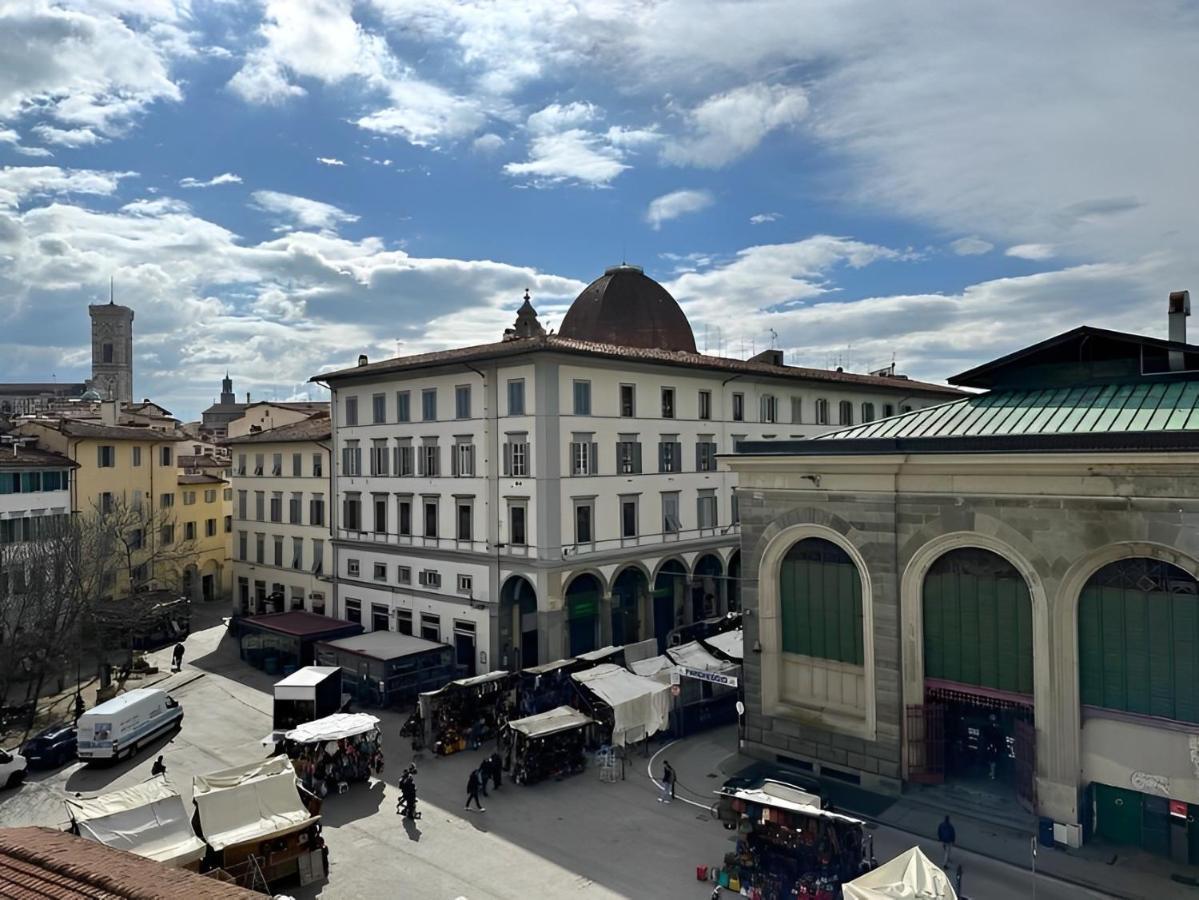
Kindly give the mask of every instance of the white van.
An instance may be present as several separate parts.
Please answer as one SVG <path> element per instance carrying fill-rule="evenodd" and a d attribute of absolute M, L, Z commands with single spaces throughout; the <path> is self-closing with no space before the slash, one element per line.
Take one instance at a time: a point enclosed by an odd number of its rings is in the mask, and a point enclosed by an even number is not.
<path fill-rule="evenodd" d="M 180 723 L 184 715 L 181 705 L 161 689 L 141 688 L 129 691 L 85 712 L 78 720 L 77 755 L 81 760 L 122 759 L 133 755 L 143 746 Z"/>

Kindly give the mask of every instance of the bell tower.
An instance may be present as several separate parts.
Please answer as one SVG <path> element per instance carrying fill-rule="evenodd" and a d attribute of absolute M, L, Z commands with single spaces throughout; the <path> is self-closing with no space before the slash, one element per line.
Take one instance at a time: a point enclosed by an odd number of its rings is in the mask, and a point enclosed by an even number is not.
<path fill-rule="evenodd" d="M 126 404 L 131 403 L 133 398 L 133 309 L 115 304 L 111 296 L 108 304 L 89 305 L 92 329 L 92 384 L 104 399 L 114 399 Z"/>

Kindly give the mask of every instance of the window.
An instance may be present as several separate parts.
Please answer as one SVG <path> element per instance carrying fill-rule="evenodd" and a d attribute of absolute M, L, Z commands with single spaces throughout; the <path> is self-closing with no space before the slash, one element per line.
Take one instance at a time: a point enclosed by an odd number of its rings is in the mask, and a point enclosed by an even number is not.
<path fill-rule="evenodd" d="M 224 517 L 224 533 L 228 534 L 232 532 L 232 515 L 228 515 Z"/>
<path fill-rule="evenodd" d="M 875 417 L 875 409 L 873 403 L 865 402 L 861 404 L 861 418 L 863 423 L 868 423 L 874 421 Z"/>
<path fill-rule="evenodd" d="M 265 455 L 260 453 L 255 455 L 255 461 L 254 476 L 260 476 L 264 475 Z"/>
<path fill-rule="evenodd" d="M 616 447 L 617 470 L 619 474 L 640 474 L 642 470 L 642 463 L 641 444 L 637 439 L 637 435 L 621 435 Z"/>
<path fill-rule="evenodd" d="M 460 502 L 457 504 L 456 531 L 456 536 L 459 541 L 472 541 L 472 505 L 468 502 Z"/>
<path fill-rule="evenodd" d="M 240 531 L 238 534 L 238 559 L 244 561 L 248 561 L 248 534 L 244 531 Z"/>
<path fill-rule="evenodd" d="M 777 397 L 767 394 L 760 397 L 760 421 L 764 423 L 777 423 Z"/>
<path fill-rule="evenodd" d="M 376 581 L 387 581 L 387 565 L 384 563 L 373 563 L 373 576 Z"/>
<path fill-rule="evenodd" d="M 373 631 L 389 631 L 389 609 L 386 605 L 376 604 L 371 604 L 371 626 Z"/>
<path fill-rule="evenodd" d="M 277 477 L 282 475 L 283 463 L 283 453 L 272 454 L 272 475 Z"/>
<path fill-rule="evenodd" d="M 135 445 L 132 449 L 132 465 L 139 468 L 142 464 L 142 447 Z M 241 457 L 243 470 L 244 468 L 244 455 Z"/>
<path fill-rule="evenodd" d="M 455 419 L 467 419 L 471 417 L 471 387 L 467 385 L 455 387 Z"/>
<path fill-rule="evenodd" d="M 700 390 L 698 396 L 698 418 L 701 420 L 711 420 L 711 391 L 707 390 Z"/>
<path fill-rule="evenodd" d="M 516 546 L 525 546 L 527 542 L 526 521 L 526 507 L 522 505 L 510 505 L 509 510 L 509 543 Z"/>
<path fill-rule="evenodd" d="M 357 599 L 347 598 L 345 602 L 345 619 L 350 622 L 361 624 L 361 602 Z"/>
<path fill-rule="evenodd" d="M 913 407 L 911 405 L 905 404 L 900 407 L 901 413 L 905 414 L 913 411 Z"/>
<path fill-rule="evenodd" d="M 629 384 L 620 384 L 620 415 L 623 417 L 635 417 L 636 413 L 635 390 L 635 385 Z"/>
<path fill-rule="evenodd" d="M 324 541 L 321 539 L 313 539 L 313 556 L 312 571 L 314 575 L 319 575 L 323 574 L 324 550 Z"/>
<path fill-rule="evenodd" d="M 350 531 L 362 531 L 361 506 L 360 495 L 356 493 L 346 493 L 343 502 L 343 528 Z"/>
<path fill-rule="evenodd" d="M 574 415 L 587 416 L 591 414 L 591 386 L 590 381 L 582 380 L 573 380 L 573 409 Z"/>
<path fill-rule="evenodd" d="M 422 570 L 418 575 L 418 580 L 419 584 L 429 587 L 435 587 L 439 588 L 441 585 L 441 578 L 440 573 L 436 570 Z"/>
<path fill-rule="evenodd" d="M 116 450 L 115 446 L 109 445 L 102 445 L 97 447 L 98 453 L 98 467 L 103 468 L 115 467 L 116 461 Z"/>
<path fill-rule="evenodd" d="M 744 393 L 734 393 L 732 396 L 732 419 L 735 421 L 744 421 Z"/>
<path fill-rule="evenodd" d="M 398 391 L 396 395 L 397 417 L 397 421 L 401 423 L 405 423 L 410 421 L 410 392 L 406 390 L 402 391 Z"/>
<path fill-rule="evenodd" d="M 303 538 L 297 537 L 292 537 L 292 557 L 291 568 L 295 570 L 303 570 Z"/>
<path fill-rule="evenodd" d="M 663 418 L 675 418 L 675 392 L 673 388 L 662 388 L 661 393 L 661 414 Z"/>
<path fill-rule="evenodd" d="M 171 493 L 165 493 L 160 496 L 160 508 L 172 508 L 174 505 L 174 495 Z"/>
<path fill-rule="evenodd" d="M 160 542 L 164 547 L 172 544 L 174 540 L 174 524 L 168 524 L 162 526 L 160 530 Z"/>
<path fill-rule="evenodd" d="M 789 550 L 782 562 L 779 587 L 782 652 L 859 665 L 863 664 L 863 621 L 861 583 L 857 568 L 847 553 L 837 545 L 821 538 L 809 538 L 800 541 Z"/>
<path fill-rule="evenodd" d="M 361 475 L 361 469 L 362 453 L 358 440 L 349 440 L 342 449 L 342 463 L 343 475 L 351 477 Z"/>
<path fill-rule="evenodd" d="M 701 435 L 696 445 L 696 470 L 701 472 L 716 471 L 716 464 L 717 444 L 712 440 L 711 436 Z"/>
<path fill-rule="evenodd" d="M 247 458 L 246 454 L 238 454 L 237 459 L 237 465 L 234 473 L 239 476 L 243 476 L 247 474 Z M 140 461 L 140 448 L 134 448 L 139 451 L 136 455 Z"/>
<path fill-rule="evenodd" d="M 715 529 L 717 525 L 717 500 L 714 490 L 705 489 L 700 491 L 697 501 L 697 521 L 699 529 Z"/>
<path fill-rule="evenodd" d="M 255 533 L 255 561 L 259 564 L 265 564 L 265 535 L 261 533 Z"/>
<path fill-rule="evenodd" d="M 802 398 L 793 396 L 791 399 L 791 424 L 802 424 Z"/>
<path fill-rule="evenodd" d="M 324 526 L 325 515 L 323 494 L 315 494 L 310 498 L 309 509 L 309 525 L 318 526 Z"/>
<path fill-rule="evenodd" d="M 411 567 L 409 566 L 399 565 L 401 566 L 397 566 L 397 582 L 401 584 L 411 584 Z"/>
<path fill-rule="evenodd" d="M 291 595 L 290 608 L 294 611 L 300 611 L 304 610 L 304 588 L 293 585 L 290 589 Z"/>
<path fill-rule="evenodd" d="M 289 505 L 289 524 L 302 524 L 302 493 L 298 492 L 294 492 L 290 494 Z"/>
<path fill-rule="evenodd" d="M 402 634 L 411 636 L 413 633 L 413 619 L 411 610 L 396 609 L 397 627 L 397 631 Z M 410 580 L 410 571 L 409 573 L 409 582 Z"/>
<path fill-rule="evenodd" d="M 282 509 L 283 497 L 282 492 L 272 492 L 270 503 L 270 521 L 274 523 L 282 523 Z"/>
<path fill-rule="evenodd" d="M 593 527 L 593 506 L 591 501 L 581 502 L 575 500 L 575 543 L 580 544 L 589 544 L 594 540 Z"/>
<path fill-rule="evenodd" d="M 523 379 L 512 379 L 507 382 L 508 416 L 525 415 L 525 384 Z"/>
<path fill-rule="evenodd" d="M 731 520 L 733 524 L 740 524 L 739 507 L 739 496 L 736 490 L 734 489 L 731 499 Z"/>
<path fill-rule="evenodd" d="M 435 421 L 437 418 L 437 390 L 434 388 L 422 390 L 422 421 Z"/>
<path fill-rule="evenodd" d="M 382 393 L 377 393 L 372 395 L 372 422 L 375 424 L 382 424 L 386 422 L 386 395 Z"/>
<path fill-rule="evenodd" d="M 283 562 L 284 551 L 283 549 L 284 541 L 282 536 L 274 536 L 273 541 L 273 564 L 277 567 L 283 567 Z"/>
<path fill-rule="evenodd" d="M 217 533 L 217 520 L 214 518 L 209 518 L 205 520 L 205 537 L 214 537 Z"/>
<path fill-rule="evenodd" d="M 529 445 L 525 439 L 526 435 L 522 434 L 508 434 L 508 440 L 504 445 L 504 475 L 511 477 L 526 477 L 528 473 L 528 457 Z"/>
<path fill-rule="evenodd" d="M 681 444 L 675 440 L 676 435 L 663 435 L 658 447 L 659 453 L 659 472 L 664 473 L 677 472 L 681 470 Z"/>
<path fill-rule="evenodd" d="M 438 502 L 435 500 L 424 500 L 424 530 L 423 535 L 427 538 L 437 538 L 438 528 Z"/>
<path fill-rule="evenodd" d="M 852 402 L 843 400 L 839 402 L 839 424 L 844 425 L 852 425 L 854 417 L 853 414 L 853 406 Z"/>
<path fill-rule="evenodd" d="M 165 467 L 172 466 L 173 449 L 169 446 L 164 446 L 160 448 L 160 465 Z"/>
<path fill-rule="evenodd" d="M 372 494 L 374 515 L 374 533 L 381 535 L 386 535 L 388 530 L 387 528 L 388 506 L 388 495 L 379 493 L 381 494 Z"/>
<path fill-rule="evenodd" d="M 102 361 L 105 363 L 113 363 L 114 359 L 114 344 L 106 342 L 102 344 Z"/>
<path fill-rule="evenodd" d="M 412 503 L 410 498 L 397 498 L 397 508 L 398 532 L 400 536 L 410 537 L 412 533 Z"/>
<path fill-rule="evenodd" d="M 457 577 L 457 589 L 459 593 L 471 594 L 473 590 L 473 580 L 472 576 L 459 574 Z"/>
<path fill-rule="evenodd" d="M 816 424 L 821 425 L 829 425 L 829 403 L 827 399 L 821 398 L 816 400 Z"/>
<path fill-rule="evenodd" d="M 411 477 L 414 473 L 414 460 L 411 439 L 397 439 L 397 444 L 394 451 L 395 461 L 394 469 L 396 477 Z"/>
<path fill-rule="evenodd" d="M 577 439 L 570 443 L 571 465 L 571 476 L 586 476 L 595 474 L 597 450 L 596 444 L 587 439 Z M 576 438 L 581 438 L 581 435 L 576 435 Z"/>
<path fill-rule="evenodd" d="M 620 502 L 621 506 L 621 537 L 626 539 L 638 536 L 638 502 L 636 497 L 622 497 Z"/>
<path fill-rule="evenodd" d="M 298 453 L 293 453 L 292 458 L 291 473 L 292 477 L 302 477 L 302 454 Z"/>
<path fill-rule="evenodd" d="M 195 522 L 190 521 L 185 523 L 184 528 L 184 541 L 194 541 L 196 537 L 196 531 Z"/>
<path fill-rule="evenodd" d="M 265 493 L 262 491 L 255 491 L 255 519 L 258 521 L 265 521 Z"/>
<path fill-rule="evenodd" d="M 439 463 L 440 461 L 439 450 L 435 439 L 425 439 L 421 449 L 421 474 L 427 477 L 435 477 L 439 476 Z"/>
<path fill-rule="evenodd" d="M 424 639 L 440 643 L 440 618 L 437 614 L 422 613 L 420 618 L 421 626 L 421 632 L 420 636 Z M 435 575 L 438 573 L 428 573 L 427 574 Z"/>
<path fill-rule="evenodd" d="M 890 403 L 883 404 L 883 417 L 888 418 L 894 415 L 894 405 Z"/>
<path fill-rule="evenodd" d="M 387 476 L 389 465 L 389 451 L 387 439 L 373 439 L 371 447 L 370 468 L 370 472 L 372 476 Z"/>
<path fill-rule="evenodd" d="M 183 502 L 185 506 L 195 505 L 196 500 L 196 491 L 183 491 Z"/>
<path fill-rule="evenodd" d="M 453 446 L 453 476 L 458 477 L 473 477 L 475 473 L 474 468 L 474 444 L 459 442 Z"/>
<path fill-rule="evenodd" d="M 356 559 L 347 559 L 347 575 L 350 577 L 358 577 L 360 573 L 360 562 Z"/>
<path fill-rule="evenodd" d="M 233 496 L 233 489 L 228 487 L 227 487 L 222 490 L 223 496 L 223 500 L 227 502 L 232 500 Z"/>
<path fill-rule="evenodd" d="M 312 477 L 323 477 L 323 458 L 320 452 L 312 455 Z"/>
<path fill-rule="evenodd" d="M 664 492 L 661 494 L 663 525 L 662 530 L 664 534 L 672 534 L 677 535 L 681 529 L 679 514 L 679 492 Z"/>
<path fill-rule="evenodd" d="M 356 426 L 358 423 L 358 402 L 356 397 L 346 397 L 344 403 L 344 425 L 349 426 Z"/>
<path fill-rule="evenodd" d="M 101 514 L 107 514 L 111 512 L 113 507 L 113 496 L 111 492 L 102 492 L 100 495 L 100 500 L 99 507 Z"/>
<path fill-rule="evenodd" d="M 216 502 L 216 490 L 214 489 L 204 490 L 204 503 L 209 504 Z"/>

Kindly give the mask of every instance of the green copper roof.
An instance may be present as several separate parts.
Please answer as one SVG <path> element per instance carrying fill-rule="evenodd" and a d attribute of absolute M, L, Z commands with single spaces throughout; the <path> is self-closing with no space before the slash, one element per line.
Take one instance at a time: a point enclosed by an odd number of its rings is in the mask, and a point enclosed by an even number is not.
<path fill-rule="evenodd" d="M 1199 430 L 1199 380 L 1127 383 L 1068 388 L 999 390 L 822 435 L 815 440 L 890 438 L 941 438 L 1013 435 L 1188 431 Z"/>

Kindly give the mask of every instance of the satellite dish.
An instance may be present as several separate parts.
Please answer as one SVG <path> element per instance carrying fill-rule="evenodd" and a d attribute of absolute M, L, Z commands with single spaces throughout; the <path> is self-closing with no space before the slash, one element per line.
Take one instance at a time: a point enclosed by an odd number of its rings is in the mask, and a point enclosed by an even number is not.
<path fill-rule="evenodd" d="M 738 716 L 744 715 L 745 711 L 745 707 L 743 702 L 739 700 L 736 704 L 736 709 Z"/>

